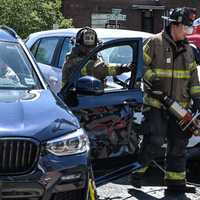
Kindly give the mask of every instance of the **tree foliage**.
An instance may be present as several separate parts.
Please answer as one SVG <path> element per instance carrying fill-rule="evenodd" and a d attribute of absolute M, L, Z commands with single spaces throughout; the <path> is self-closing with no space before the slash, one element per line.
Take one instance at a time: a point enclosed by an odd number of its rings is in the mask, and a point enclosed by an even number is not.
<path fill-rule="evenodd" d="M 9 26 L 15 30 L 22 38 L 24 38 L 33 32 L 44 30 L 52 29 L 54 24 L 55 24 L 60 28 L 64 28 L 71 27 L 72 25 L 72 20 L 70 19 L 65 19 L 62 14 L 61 11 L 61 4 L 62 0 L 0 0 L 0 24 Z"/>

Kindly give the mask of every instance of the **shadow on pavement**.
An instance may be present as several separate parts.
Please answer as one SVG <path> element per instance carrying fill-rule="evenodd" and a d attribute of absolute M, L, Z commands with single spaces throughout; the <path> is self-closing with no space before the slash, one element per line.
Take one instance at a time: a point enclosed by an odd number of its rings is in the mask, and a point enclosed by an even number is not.
<path fill-rule="evenodd" d="M 98 200 L 122 200 L 122 198 L 123 197 L 104 197 L 106 198 L 101 199 L 103 198 L 99 198 Z M 129 200 L 127 199 L 132 198 L 132 196 L 128 197 L 127 197 L 124 199 L 123 200 Z"/>
<path fill-rule="evenodd" d="M 133 189 L 129 189 L 128 192 L 130 194 L 138 200 L 157 200 L 158 198 L 153 197 L 150 195 L 149 195 L 146 193 L 140 190 Z"/>
<path fill-rule="evenodd" d="M 163 197 L 164 195 L 164 190 L 166 187 L 164 184 L 164 175 L 162 171 L 156 167 L 155 166 L 151 166 L 145 174 L 142 181 L 142 186 L 145 186 L 140 189 L 132 188 L 128 189 L 128 194 L 132 195 L 128 197 L 125 197 L 116 195 L 116 197 L 99 199 L 100 200 L 113 200 L 117 199 L 126 200 L 172 200 L 192 200 L 196 199 L 200 200 L 200 196 L 199 198 L 197 193 L 195 197 L 191 196 L 191 198 L 187 197 L 190 194 L 182 196 L 181 195 L 173 196 L 167 196 Z M 119 185 L 123 185 L 127 187 L 130 186 L 129 176 L 126 176 L 122 178 L 114 181 L 111 182 Z"/>
<path fill-rule="evenodd" d="M 162 200 L 192 200 L 192 199 L 187 197 L 186 195 L 170 196 L 165 196 L 161 198 L 157 198 L 152 196 L 147 193 L 140 190 L 133 189 L 129 189 L 128 192 L 130 194 L 135 198 L 138 200 L 159 200 L 157 199 Z"/>
<path fill-rule="evenodd" d="M 142 186 L 164 186 L 164 176 L 163 172 L 161 172 L 158 168 L 154 167 L 150 167 L 145 174 L 142 180 Z M 127 175 L 126 177 L 113 181 L 112 182 L 116 184 L 125 185 L 130 185 L 129 177 Z"/>

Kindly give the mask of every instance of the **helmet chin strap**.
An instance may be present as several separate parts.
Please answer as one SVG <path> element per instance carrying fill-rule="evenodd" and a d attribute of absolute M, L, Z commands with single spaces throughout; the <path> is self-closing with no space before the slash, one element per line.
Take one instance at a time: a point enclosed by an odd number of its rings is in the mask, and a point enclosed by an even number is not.
<path fill-rule="evenodd" d="M 173 26 L 171 26 L 171 35 L 174 41 L 176 42 L 180 40 L 177 36 L 176 30 L 175 29 L 175 25 Z"/>

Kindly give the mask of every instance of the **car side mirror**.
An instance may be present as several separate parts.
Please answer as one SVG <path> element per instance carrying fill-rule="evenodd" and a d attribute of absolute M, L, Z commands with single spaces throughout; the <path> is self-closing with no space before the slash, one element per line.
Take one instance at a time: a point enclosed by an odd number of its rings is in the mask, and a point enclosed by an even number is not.
<path fill-rule="evenodd" d="M 104 93 L 104 89 L 102 81 L 92 76 L 85 76 L 81 77 L 78 81 L 76 85 L 76 90 L 77 94 L 86 95 L 102 95 Z"/>

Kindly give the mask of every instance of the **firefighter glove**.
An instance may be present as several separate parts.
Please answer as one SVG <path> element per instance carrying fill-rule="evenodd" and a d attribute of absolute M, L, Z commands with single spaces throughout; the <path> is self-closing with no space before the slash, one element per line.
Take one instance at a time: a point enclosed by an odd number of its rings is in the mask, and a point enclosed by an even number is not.
<path fill-rule="evenodd" d="M 156 77 L 151 81 L 152 86 L 151 87 L 151 96 L 160 100 L 161 99 L 162 99 L 164 93 L 163 92 L 161 89 L 161 85 L 160 78 Z"/>
<path fill-rule="evenodd" d="M 122 64 L 120 68 L 120 73 L 128 72 L 131 71 L 132 68 L 134 68 L 134 65 L 132 64 Z"/>
<path fill-rule="evenodd" d="M 161 79 L 157 77 L 155 78 L 151 81 L 152 87 L 151 86 L 152 91 L 160 91 L 161 85 L 160 80 Z"/>

